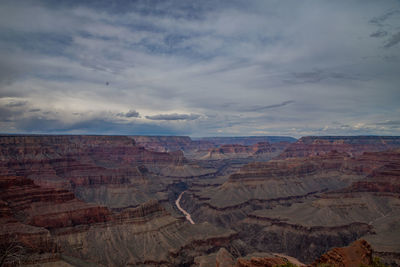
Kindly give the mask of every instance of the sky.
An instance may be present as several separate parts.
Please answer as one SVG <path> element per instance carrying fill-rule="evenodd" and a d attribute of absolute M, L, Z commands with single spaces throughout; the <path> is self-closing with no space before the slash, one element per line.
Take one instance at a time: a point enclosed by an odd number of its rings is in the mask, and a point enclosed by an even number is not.
<path fill-rule="evenodd" d="M 0 0 L 0 133 L 156 135 L 227 136 L 281 135 L 297 137 L 309 135 L 400 135 L 400 1 L 396 0 L 250 0 L 204 0 L 122 1 L 91 0 L 28 1 Z"/>

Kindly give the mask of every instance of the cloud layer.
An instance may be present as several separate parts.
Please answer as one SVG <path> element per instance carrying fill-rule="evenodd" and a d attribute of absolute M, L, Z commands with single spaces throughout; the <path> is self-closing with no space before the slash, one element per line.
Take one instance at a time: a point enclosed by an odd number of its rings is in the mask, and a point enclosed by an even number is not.
<path fill-rule="evenodd" d="M 289 135 L 293 136 L 329 134 L 376 134 L 399 135 L 400 96 L 398 71 L 400 67 L 400 4 L 397 0 L 381 1 L 366 0 L 348 1 L 263 1 L 194 1 L 169 0 L 165 1 L 17 1 L 5 0 L 0 5 L 0 130 L 4 133 L 182 134 L 196 136 L 235 135 Z"/>

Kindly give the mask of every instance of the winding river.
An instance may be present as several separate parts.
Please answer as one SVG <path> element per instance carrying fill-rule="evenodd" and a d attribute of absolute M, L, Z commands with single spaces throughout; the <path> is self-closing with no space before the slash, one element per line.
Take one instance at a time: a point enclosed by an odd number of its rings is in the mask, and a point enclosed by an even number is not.
<path fill-rule="evenodd" d="M 176 205 L 179 210 L 184 214 L 186 218 L 191 224 L 195 224 L 195 223 L 192 219 L 190 214 L 180 206 L 180 201 L 182 197 L 182 195 L 187 191 L 183 191 L 179 196 L 175 202 Z"/>

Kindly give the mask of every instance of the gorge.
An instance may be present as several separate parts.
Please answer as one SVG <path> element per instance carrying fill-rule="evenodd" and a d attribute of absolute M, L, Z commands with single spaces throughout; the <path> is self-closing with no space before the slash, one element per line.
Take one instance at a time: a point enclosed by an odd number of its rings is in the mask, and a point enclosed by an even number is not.
<path fill-rule="evenodd" d="M 193 140 L 188 137 L 105 136 L 3 135 L 0 139 L 0 203 L 1 247 L 4 258 L 3 266 L 13 266 L 18 262 L 24 265 L 71 266 L 254 266 L 262 261 L 265 267 L 284 264 L 311 264 L 347 262 L 344 267 L 355 263 L 372 264 L 373 257 L 378 257 L 388 265 L 399 266 L 400 260 L 400 137 L 360 136 L 303 137 L 298 140 L 282 137 L 209 138 Z M 5 249 L 10 246 L 21 248 L 17 258 L 8 256 Z M 335 247 L 348 247 L 331 250 Z"/>

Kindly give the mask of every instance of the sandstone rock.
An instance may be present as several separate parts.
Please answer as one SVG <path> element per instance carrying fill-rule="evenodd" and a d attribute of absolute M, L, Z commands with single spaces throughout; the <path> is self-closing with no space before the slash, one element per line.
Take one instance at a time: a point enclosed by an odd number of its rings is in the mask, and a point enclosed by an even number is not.
<path fill-rule="evenodd" d="M 323 255 L 312 264 L 312 266 L 317 266 L 320 264 L 330 264 L 334 266 L 343 267 L 350 267 L 364 265 L 370 265 L 372 262 L 372 250 L 370 246 L 365 240 L 361 239 L 352 243 L 350 246 L 341 248 L 333 248 Z"/>
<path fill-rule="evenodd" d="M 238 267 L 262 267 L 260 266 L 269 267 L 273 267 L 278 265 L 282 265 L 287 263 L 287 260 L 279 257 L 266 258 L 254 257 L 249 260 L 239 258 L 235 266 Z"/>
<path fill-rule="evenodd" d="M 218 252 L 216 256 L 216 267 L 231 267 L 235 265 L 235 260 L 233 256 L 224 248 L 221 248 Z"/>

